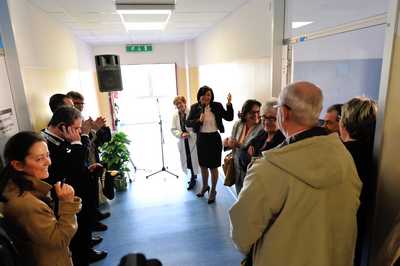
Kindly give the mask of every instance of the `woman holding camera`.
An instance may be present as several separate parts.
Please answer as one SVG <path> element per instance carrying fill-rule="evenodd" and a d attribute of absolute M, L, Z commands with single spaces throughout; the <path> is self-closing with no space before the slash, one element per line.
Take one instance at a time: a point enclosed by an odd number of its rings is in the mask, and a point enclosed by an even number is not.
<path fill-rule="evenodd" d="M 13 239 L 20 255 L 21 265 L 30 266 L 73 266 L 68 246 L 77 229 L 76 213 L 80 210 L 81 202 L 80 198 L 74 196 L 74 189 L 70 186 L 59 182 L 54 185 L 55 192 L 59 200 L 58 213 L 53 213 L 52 199 L 48 196 L 52 186 L 42 181 L 49 176 L 48 168 L 51 163 L 46 142 L 41 135 L 34 132 L 20 132 L 10 138 L 5 147 L 4 154 L 7 164 L 0 176 L 0 188 L 3 204 L 1 205 L 7 231 Z"/>
<path fill-rule="evenodd" d="M 224 128 L 222 120 L 233 121 L 233 108 L 231 102 L 231 95 L 228 93 L 226 111 L 220 102 L 214 102 L 214 94 L 212 89 L 207 86 L 202 86 L 197 93 L 197 103 L 192 105 L 186 123 L 187 127 L 192 127 L 197 134 L 197 147 L 199 163 L 200 164 L 203 181 L 203 186 L 201 190 L 197 195 L 199 197 L 203 197 L 206 192 L 209 192 L 208 204 L 215 203 L 216 191 L 216 187 L 218 179 L 218 169 L 221 165 L 222 143 L 219 132 L 224 133 Z M 210 169 L 212 182 L 211 191 L 208 182 L 208 169 Z"/>

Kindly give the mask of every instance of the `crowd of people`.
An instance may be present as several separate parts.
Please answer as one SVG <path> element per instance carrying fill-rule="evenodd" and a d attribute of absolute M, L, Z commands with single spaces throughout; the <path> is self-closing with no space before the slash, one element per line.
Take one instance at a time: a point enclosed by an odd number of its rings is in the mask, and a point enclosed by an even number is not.
<path fill-rule="evenodd" d="M 190 169 L 192 176 L 187 190 L 195 188 L 196 170 L 200 166 L 203 184 L 197 196 L 202 197 L 209 191 L 208 204 L 214 203 L 216 199 L 216 189 L 222 149 L 232 150 L 234 161 L 235 185 L 238 199 L 229 212 L 231 223 L 231 236 L 238 249 L 246 255 L 243 265 L 360 265 L 363 247 L 367 243 L 369 235 L 369 218 L 372 214 L 375 182 L 372 172 L 372 154 L 377 107 L 373 100 L 365 97 L 356 97 L 343 104 L 336 104 L 328 108 L 323 120 L 319 120 L 323 101 L 322 90 L 310 82 L 298 82 L 289 85 L 281 91 L 278 99 L 272 99 L 263 104 L 253 99 L 246 100 L 239 114 L 239 120 L 235 122 L 231 135 L 222 142 L 219 134 L 224 132 L 222 118 L 228 121 L 234 120 L 230 94 L 225 108 L 215 101 L 212 89 L 206 86 L 199 88 L 196 102 L 188 110 L 184 96 L 175 97 L 174 103 L 178 110 L 173 121 L 172 132 L 178 138 L 183 171 Z M 208 183 L 209 169 L 212 177 L 211 192 Z"/>
<path fill-rule="evenodd" d="M 218 175 L 223 150 L 232 150 L 235 176 L 235 186 L 238 198 L 229 211 L 232 241 L 245 256 L 244 265 L 359 265 L 362 257 L 363 246 L 368 240 L 369 217 L 372 213 L 372 205 L 374 201 L 374 177 L 372 173 L 372 153 L 377 107 L 373 100 L 361 97 L 351 99 L 347 102 L 329 107 L 321 124 L 319 119 L 323 101 L 322 91 L 314 84 L 304 81 L 291 84 L 282 90 L 278 99 L 272 99 L 263 104 L 253 98 L 245 101 L 229 137 L 222 141 L 220 133 L 224 132 L 223 120 L 230 121 L 234 119 L 232 96 L 228 93 L 226 107 L 214 100 L 213 90 L 207 86 L 201 87 L 197 94 L 197 102 L 188 108 L 184 96 L 177 96 L 173 102 L 177 109 L 171 128 L 172 134 L 178 138 L 182 167 L 185 171 L 190 170 L 188 190 L 196 189 L 197 177 L 201 173 L 202 185 L 197 194 L 198 198 L 208 194 L 208 205 L 216 202 Z M 102 241 L 101 237 L 94 235 L 94 231 L 107 230 L 107 226 L 99 221 L 111 215 L 99 211 L 99 179 L 105 168 L 100 164 L 99 147 L 112 137 L 103 117 L 83 119 L 84 98 L 80 93 L 72 92 L 67 94 L 56 94 L 51 97 L 49 104 L 53 114 L 46 128 L 39 133 L 26 131 L 18 133 L 9 139 L 4 149 L 5 166 L 0 175 L 1 209 L 8 234 L 14 241 L 23 265 L 42 266 L 47 265 L 86 266 L 107 256 L 107 252 L 95 250 L 94 246 Z M 131 260 L 145 260 L 143 255 L 126 256 L 121 263 Z M 158 260 L 153 260 L 151 265 L 162 265 Z"/>
<path fill-rule="evenodd" d="M 80 93 L 72 91 L 67 94 L 55 94 L 50 98 L 49 105 L 53 114 L 46 128 L 39 133 L 27 131 L 18 133 L 9 139 L 5 147 L 4 154 L 6 165 L 1 174 L 2 194 L 3 203 L 0 210 L 4 216 L 4 224 L 18 251 L 21 265 L 66 265 L 85 266 L 107 257 L 107 252 L 94 249 L 103 239 L 92 232 L 107 230 L 107 226 L 100 221 L 110 216 L 109 212 L 105 213 L 99 212 L 99 179 L 103 172 L 103 167 L 100 163 L 99 152 L 99 146 L 111 139 L 111 133 L 103 117 L 83 119 L 82 113 L 84 105 L 84 97 Z"/>

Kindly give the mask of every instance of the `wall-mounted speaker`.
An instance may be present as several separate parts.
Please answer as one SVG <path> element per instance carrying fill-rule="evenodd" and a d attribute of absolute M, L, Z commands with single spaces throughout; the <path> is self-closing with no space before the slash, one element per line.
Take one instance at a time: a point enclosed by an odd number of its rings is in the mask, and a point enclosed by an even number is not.
<path fill-rule="evenodd" d="M 119 59 L 119 55 L 97 55 L 95 57 L 97 74 L 99 86 L 99 89 L 101 92 L 120 91 L 123 89 L 122 84 L 122 80 Z"/>

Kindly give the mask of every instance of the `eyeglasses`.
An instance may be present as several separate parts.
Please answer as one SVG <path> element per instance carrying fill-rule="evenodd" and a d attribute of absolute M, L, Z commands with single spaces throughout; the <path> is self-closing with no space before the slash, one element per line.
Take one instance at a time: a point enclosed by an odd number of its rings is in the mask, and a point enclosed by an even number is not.
<path fill-rule="evenodd" d="M 256 110 L 258 111 L 249 111 L 249 114 L 253 115 L 260 114 L 260 110 Z"/>
<path fill-rule="evenodd" d="M 273 116 L 263 116 L 260 118 L 264 121 L 272 122 L 276 122 L 277 118 Z"/>

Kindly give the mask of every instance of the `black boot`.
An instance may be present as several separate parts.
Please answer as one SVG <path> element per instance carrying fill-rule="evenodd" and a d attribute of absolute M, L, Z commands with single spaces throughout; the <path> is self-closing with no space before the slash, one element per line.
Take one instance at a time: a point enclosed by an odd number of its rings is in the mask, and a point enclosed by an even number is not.
<path fill-rule="evenodd" d="M 191 190 L 195 187 L 196 183 L 196 180 L 195 176 L 192 176 L 188 184 L 189 184 L 187 188 L 187 190 Z"/>

